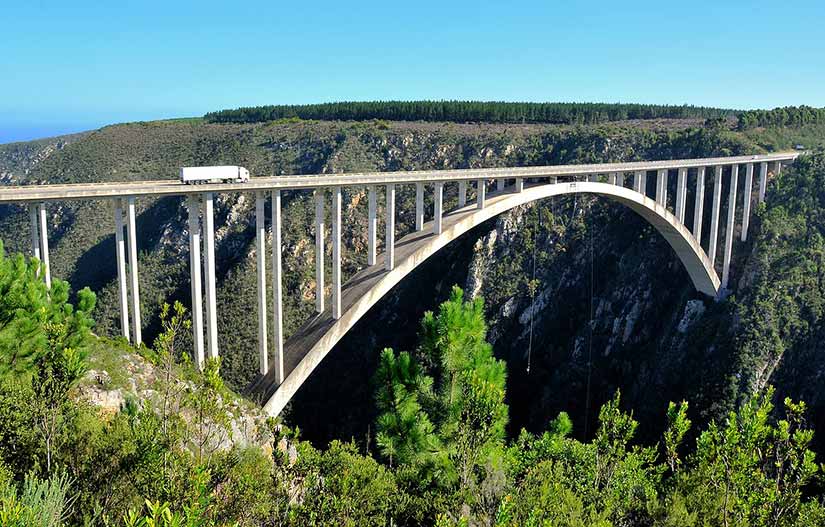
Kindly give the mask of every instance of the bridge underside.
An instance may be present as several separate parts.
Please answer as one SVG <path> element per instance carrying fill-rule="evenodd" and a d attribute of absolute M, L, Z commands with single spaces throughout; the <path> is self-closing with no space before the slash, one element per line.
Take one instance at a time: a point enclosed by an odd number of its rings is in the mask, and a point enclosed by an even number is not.
<path fill-rule="evenodd" d="M 442 221 L 442 235 L 433 234 L 432 222 L 425 224 L 423 229 L 406 236 L 395 243 L 395 268 L 391 271 L 385 270 L 384 255 L 379 256 L 375 264 L 358 272 L 342 286 L 341 317 L 335 321 L 329 308 L 310 320 L 284 343 L 284 382 L 278 386 L 274 370 L 259 378 L 249 387 L 252 396 L 262 402 L 266 411 L 272 415 L 278 415 L 311 373 L 341 338 L 393 287 L 423 261 L 472 228 L 514 207 L 552 196 L 580 193 L 601 195 L 630 207 L 655 227 L 671 245 L 687 270 L 697 290 L 709 296 L 715 296 L 719 290 L 720 281 L 708 257 L 688 229 L 671 213 L 656 201 L 630 189 L 605 183 L 586 182 L 526 185 L 522 193 L 509 190 L 489 194 L 484 209 L 479 209 L 473 204 L 444 215 Z"/>

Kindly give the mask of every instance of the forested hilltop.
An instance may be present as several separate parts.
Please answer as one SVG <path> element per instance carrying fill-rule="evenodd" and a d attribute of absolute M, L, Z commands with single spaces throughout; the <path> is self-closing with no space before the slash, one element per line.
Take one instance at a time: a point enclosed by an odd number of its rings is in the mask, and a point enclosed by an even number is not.
<path fill-rule="evenodd" d="M 309 120 L 349 120 L 360 121 L 369 120 L 455 122 L 585 124 L 592 124 L 633 119 L 683 119 L 687 118 L 704 119 L 715 119 L 733 116 L 737 113 L 733 110 L 683 105 L 619 104 L 599 103 L 529 103 L 489 101 L 351 101 L 301 105 L 272 105 L 224 110 L 207 113 L 204 117 L 208 122 L 225 123 L 252 123 L 294 118 Z"/>
<path fill-rule="evenodd" d="M 213 451 L 186 419 L 157 434 L 163 414 L 152 402 L 165 368 L 186 381 L 177 390 L 200 386 L 207 398 L 181 400 L 191 411 L 213 412 L 212 425 L 253 410 L 218 404 L 246 386 L 256 369 L 254 207 L 245 193 L 220 196 L 216 207 L 220 362 L 199 375 L 184 362 L 190 351 L 189 331 L 162 305 L 189 302 L 185 208 L 179 198 L 138 200 L 141 287 L 147 348 L 136 353 L 122 342 L 96 339 L 81 328 L 56 341 L 58 350 L 85 348 L 85 353 L 45 353 L 35 345 L 19 358 L 30 376 L 62 375 L 59 390 L 46 393 L 17 373 L 6 385 L 0 439 L 6 472 L 5 503 L 29 504 L 35 495 L 75 496 L 70 523 L 118 521 L 131 509 L 135 525 L 169 501 L 174 512 L 208 524 L 292 525 L 449 525 L 466 520 L 473 525 L 718 525 L 819 525 L 817 463 L 807 449 L 820 451 L 825 412 L 822 390 L 822 248 L 825 172 L 821 155 L 812 155 L 770 182 L 768 204 L 757 209 L 748 243 L 736 242 L 732 297 L 719 304 L 697 295 L 667 243 L 633 213 L 609 202 L 583 196 L 544 201 L 512 211 L 475 229 L 427 262 L 376 306 L 324 361 L 284 414 L 285 427 L 258 424 L 262 436 L 246 446 L 229 441 Z M 249 167 L 252 175 L 575 163 L 745 154 L 803 146 L 815 151 L 825 145 L 825 128 L 818 124 L 733 130 L 735 123 L 689 119 L 627 122 L 590 126 L 381 122 L 277 122 L 244 124 L 173 121 L 110 126 L 27 158 L 25 171 L 7 146 L 0 146 L 0 161 L 10 183 L 172 179 L 180 165 L 233 163 Z M 48 208 L 54 275 L 72 284 L 47 318 L 13 326 L 43 329 L 36 343 L 51 342 L 40 322 L 67 326 L 65 303 L 73 303 L 97 335 L 115 337 L 118 319 L 110 204 L 58 203 Z M 295 191 L 284 196 L 285 331 L 292 334 L 313 312 L 314 270 L 311 194 Z M 365 188 L 345 189 L 345 277 L 365 265 Z M 10 254 L 28 250 L 26 210 L 0 206 L 0 236 Z M 412 229 L 414 188 L 398 188 L 399 236 Z M 45 407 L 59 413 L 62 437 L 47 446 L 39 419 Z M 450 358 L 431 335 L 452 332 L 471 345 Z M 18 283 L 35 284 L 30 262 L 9 256 Z M 441 313 L 466 310 L 469 330 Z M 172 353 L 155 339 L 175 328 Z M 22 339 L 5 332 L 1 342 L 12 350 Z M 447 207 L 456 203 L 456 188 L 446 187 Z M 74 486 L 58 480 L 64 470 L 77 479 Z M 29 468 L 35 469 L 28 487 L 22 483 Z"/>

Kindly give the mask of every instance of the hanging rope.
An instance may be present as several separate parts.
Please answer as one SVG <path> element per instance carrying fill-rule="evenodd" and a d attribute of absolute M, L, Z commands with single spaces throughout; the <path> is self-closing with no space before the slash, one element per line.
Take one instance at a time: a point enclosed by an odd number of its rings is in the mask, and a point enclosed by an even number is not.
<path fill-rule="evenodd" d="M 541 222 L 541 210 L 540 205 L 537 204 L 538 212 L 538 218 L 535 224 L 535 233 L 533 241 L 532 256 L 532 272 L 530 284 L 531 298 L 530 316 L 529 339 L 526 373 L 529 375 L 531 367 L 531 360 L 533 340 L 533 332 L 536 289 L 535 283 L 536 275 L 536 248 L 538 244 Z"/>
<path fill-rule="evenodd" d="M 590 275 L 589 308 L 589 328 L 588 351 L 587 373 L 586 392 L 585 420 L 584 431 L 585 438 L 587 438 L 591 399 L 592 358 L 593 333 L 594 319 L 594 262 L 593 237 L 593 231 L 592 224 L 594 224 L 591 211 L 590 225 L 588 225 L 589 239 Z"/>

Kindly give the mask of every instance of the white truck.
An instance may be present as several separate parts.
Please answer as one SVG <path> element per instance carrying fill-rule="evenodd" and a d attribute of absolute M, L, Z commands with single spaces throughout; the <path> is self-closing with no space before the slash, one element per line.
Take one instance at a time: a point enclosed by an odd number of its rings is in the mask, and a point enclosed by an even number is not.
<path fill-rule="evenodd" d="M 248 170 L 239 166 L 205 166 L 203 167 L 182 167 L 180 170 L 180 181 L 184 184 L 204 184 L 217 181 L 224 182 L 248 182 L 250 177 Z"/>

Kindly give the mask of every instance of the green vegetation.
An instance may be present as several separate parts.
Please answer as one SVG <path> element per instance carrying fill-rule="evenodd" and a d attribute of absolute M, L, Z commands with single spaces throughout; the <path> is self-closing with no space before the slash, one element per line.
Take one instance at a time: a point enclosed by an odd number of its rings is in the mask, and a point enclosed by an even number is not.
<path fill-rule="evenodd" d="M 745 130 L 757 127 L 800 127 L 812 124 L 825 124 L 825 108 L 815 108 L 806 106 L 790 107 L 782 107 L 771 110 L 754 110 L 742 112 L 738 116 L 738 130 Z"/>
<path fill-rule="evenodd" d="M 814 433 L 805 423 L 806 406 L 786 398 L 781 416 L 773 411 L 774 390 L 767 388 L 744 401 L 739 409 L 697 434 L 693 448 L 686 439 L 692 430 L 685 402 L 669 405 L 662 440 L 646 445 L 636 441 L 637 421 L 623 409 L 619 392 L 600 409 L 597 432 L 590 441 L 573 440 L 571 419 L 563 412 L 538 435 L 523 430 L 511 441 L 504 433 L 508 418 L 505 363 L 492 357 L 482 299 L 467 300 L 457 286 L 436 313 L 426 313 L 421 324 L 419 345 L 413 353 L 384 350 L 374 383 L 378 414 L 375 437 L 381 460 L 351 444 L 334 441 L 325 449 L 316 449 L 289 429 L 270 420 L 265 446 L 222 441 L 232 436 L 229 413 L 223 402 L 229 396 L 219 375 L 219 360 L 209 361 L 202 372 L 191 371 L 180 336 L 189 326 L 181 304 L 161 310 L 163 330 L 153 348 L 141 351 L 161 372 L 155 397 L 128 400 L 117 414 L 106 416 L 77 396 L 77 382 L 87 369 L 87 354 L 95 349 L 89 329 L 94 296 L 84 292 L 77 310 L 65 302 L 65 284 L 46 291 L 36 261 L 0 255 L 0 282 L 16 301 L 0 304 L 0 317 L 8 328 L 22 328 L 43 338 L 23 338 L 0 349 L 6 367 L 0 375 L 0 526 L 118 525 L 126 527 L 293 526 L 484 525 L 503 527 L 542 525 L 583 526 L 814 526 L 825 520 L 825 510 L 819 500 L 807 497 L 821 471 L 809 447 Z M 34 299 L 44 316 L 33 320 L 19 306 L 23 297 Z"/>
<path fill-rule="evenodd" d="M 634 104 L 584 103 L 530 103 L 487 101 L 382 101 L 360 102 L 353 101 L 300 105 L 274 105 L 233 109 L 207 113 L 204 117 L 207 122 L 222 123 L 252 123 L 294 118 L 309 120 L 352 120 L 356 121 L 375 120 L 406 121 L 520 123 L 591 124 L 632 119 L 687 118 L 713 119 L 735 115 L 736 111 L 705 107 Z"/>

